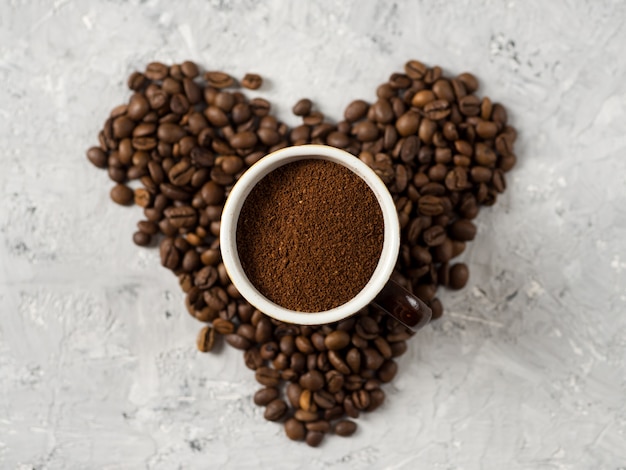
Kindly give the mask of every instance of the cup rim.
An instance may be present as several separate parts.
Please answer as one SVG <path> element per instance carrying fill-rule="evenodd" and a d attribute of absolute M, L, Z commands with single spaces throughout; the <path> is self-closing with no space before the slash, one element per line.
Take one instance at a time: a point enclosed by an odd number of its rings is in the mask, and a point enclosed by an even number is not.
<path fill-rule="evenodd" d="M 371 303 L 388 281 L 396 264 L 400 245 L 400 229 L 395 204 L 386 186 L 374 171 L 357 157 L 343 150 L 331 146 L 310 144 L 283 148 L 269 154 L 251 166 L 240 178 L 231 190 L 223 208 L 220 230 L 220 248 L 224 265 L 233 284 L 240 294 L 252 305 L 269 316 L 284 322 L 305 325 L 314 325 L 330 323 L 349 317 Z M 320 312 L 301 312 L 285 308 L 273 302 L 258 291 L 245 274 L 238 254 L 236 236 L 239 214 L 246 199 L 256 184 L 269 173 L 286 164 L 304 159 L 323 159 L 339 164 L 351 170 L 365 182 L 374 194 L 380 206 L 383 217 L 383 245 L 379 261 L 370 279 L 357 295 L 347 302 L 332 309 Z"/>

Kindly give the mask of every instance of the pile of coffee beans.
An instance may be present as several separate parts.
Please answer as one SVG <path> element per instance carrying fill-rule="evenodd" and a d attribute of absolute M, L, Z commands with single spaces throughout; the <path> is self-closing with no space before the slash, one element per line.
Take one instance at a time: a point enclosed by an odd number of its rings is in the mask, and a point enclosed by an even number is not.
<path fill-rule="evenodd" d="M 302 124 L 291 129 L 271 114 L 271 104 L 263 98 L 247 98 L 231 75 L 218 71 L 201 72 L 192 61 L 170 66 L 155 62 L 128 77 L 128 87 L 134 92 L 127 103 L 114 108 L 99 135 L 99 146 L 88 149 L 87 158 L 97 167 L 106 169 L 115 184 L 109 196 L 117 204 L 142 206 L 145 219 L 139 221 L 132 240 L 141 247 L 159 243 L 162 264 L 178 276 L 190 315 L 207 324 L 200 332 L 197 341 L 199 351 L 209 352 L 220 339 L 244 352 L 244 360 L 262 386 L 253 397 L 256 404 L 265 407 L 265 419 L 282 422 L 288 438 L 317 446 L 329 432 L 345 437 L 355 433 L 358 414 L 378 408 L 386 397 L 381 385 L 392 380 L 398 370 L 394 358 L 406 352 L 410 331 L 372 306 L 339 323 L 316 327 L 285 324 L 269 318 L 246 302 L 231 283 L 220 258 L 219 243 L 220 220 L 223 204 L 234 183 L 248 167 L 270 152 L 286 146 L 316 143 L 342 148 L 368 164 L 387 185 L 395 201 L 402 229 L 402 243 L 394 279 L 430 304 L 435 320 L 443 314 L 443 307 L 436 295 L 438 285 L 460 290 L 470 276 L 466 264 L 451 262 L 477 234 L 474 220 L 481 206 L 493 205 L 506 186 L 505 175 L 517 162 L 513 149 L 517 131 L 507 124 L 507 113 L 502 105 L 477 96 L 478 81 L 471 73 L 445 77 L 441 68 L 412 60 L 377 88 L 375 101 L 355 100 L 346 107 L 343 121 L 332 123 L 305 98 L 294 105 L 293 113 L 302 118 Z M 262 87 L 262 77 L 251 73 L 242 78 L 241 85 L 252 90 Z M 132 190 L 129 181 L 139 179 L 140 186 Z"/>

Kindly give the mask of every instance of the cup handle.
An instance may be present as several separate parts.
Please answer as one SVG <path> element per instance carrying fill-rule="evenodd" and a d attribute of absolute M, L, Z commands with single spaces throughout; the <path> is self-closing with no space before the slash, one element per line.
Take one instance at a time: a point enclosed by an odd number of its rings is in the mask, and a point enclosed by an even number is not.
<path fill-rule="evenodd" d="M 375 298 L 372 303 L 407 327 L 414 331 L 418 330 L 424 326 L 430 321 L 432 314 L 432 310 L 420 299 L 405 289 L 393 280 L 389 280 L 383 289 Z"/>

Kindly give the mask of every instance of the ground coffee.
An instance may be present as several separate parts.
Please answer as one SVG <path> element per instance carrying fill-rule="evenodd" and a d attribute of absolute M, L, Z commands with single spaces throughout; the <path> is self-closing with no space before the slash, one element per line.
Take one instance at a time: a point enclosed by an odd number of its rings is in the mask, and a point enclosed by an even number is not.
<path fill-rule="evenodd" d="M 383 223 L 382 212 L 374 194 L 364 181 L 344 166 L 325 160 L 311 159 L 290 163 L 270 173 L 254 188 L 243 205 L 237 228 L 237 245 L 242 265 L 248 277 L 261 293 L 274 302 L 288 309 L 305 312 L 325 311 L 346 303 L 361 291 L 373 274 L 379 259 L 383 243 Z"/>

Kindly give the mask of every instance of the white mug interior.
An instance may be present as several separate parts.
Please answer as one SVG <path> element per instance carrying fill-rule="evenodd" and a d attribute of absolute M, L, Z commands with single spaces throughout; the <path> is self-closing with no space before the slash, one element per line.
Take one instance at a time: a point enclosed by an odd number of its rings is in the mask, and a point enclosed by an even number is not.
<path fill-rule="evenodd" d="M 399 222 L 394 202 L 385 185 L 372 169 L 356 157 L 340 149 L 322 145 L 303 145 L 280 149 L 266 156 L 250 167 L 241 177 L 232 189 L 225 204 L 221 217 L 220 244 L 223 262 L 232 282 L 242 296 L 252 305 L 269 316 L 284 322 L 306 325 L 315 325 L 329 323 L 341 320 L 357 312 L 370 303 L 383 288 L 389 279 L 395 266 L 400 246 L 400 233 Z M 274 170 L 286 164 L 305 159 L 323 159 L 339 164 L 351 170 L 367 184 L 374 194 L 381 208 L 384 226 L 383 233 L 383 245 L 379 261 L 369 281 L 357 295 L 347 302 L 329 310 L 318 312 L 301 312 L 285 308 L 273 302 L 259 292 L 246 275 L 239 257 L 236 236 L 238 219 L 244 202 L 256 184 Z"/>

